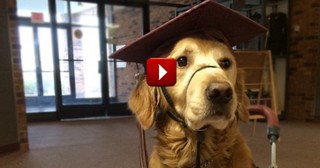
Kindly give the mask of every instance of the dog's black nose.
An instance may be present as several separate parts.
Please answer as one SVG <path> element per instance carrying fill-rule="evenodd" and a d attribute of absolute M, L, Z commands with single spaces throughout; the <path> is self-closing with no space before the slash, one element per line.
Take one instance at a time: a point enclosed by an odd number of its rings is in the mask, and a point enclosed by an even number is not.
<path fill-rule="evenodd" d="M 231 87 L 229 83 L 225 82 L 218 82 L 210 84 L 210 86 L 206 89 L 206 93 L 205 93 L 208 100 L 215 104 L 221 104 L 219 105 L 227 104 L 232 98 L 233 92 Z"/>

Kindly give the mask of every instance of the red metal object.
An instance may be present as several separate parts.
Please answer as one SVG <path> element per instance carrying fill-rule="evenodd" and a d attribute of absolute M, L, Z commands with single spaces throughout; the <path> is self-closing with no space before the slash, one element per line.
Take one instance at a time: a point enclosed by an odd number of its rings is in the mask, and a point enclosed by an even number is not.
<path fill-rule="evenodd" d="M 259 114 L 265 116 L 267 120 L 267 123 L 268 127 L 279 126 L 279 122 L 278 117 L 275 111 L 274 111 L 270 108 L 268 106 L 262 105 L 250 105 L 248 108 L 248 110 L 251 115 L 254 114 Z"/>

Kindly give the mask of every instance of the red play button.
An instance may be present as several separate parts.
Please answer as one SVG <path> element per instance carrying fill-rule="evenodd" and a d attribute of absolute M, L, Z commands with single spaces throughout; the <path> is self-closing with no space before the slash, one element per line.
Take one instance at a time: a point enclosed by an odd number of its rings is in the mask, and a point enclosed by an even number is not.
<path fill-rule="evenodd" d="M 148 85 L 153 86 L 171 86 L 175 85 L 176 81 L 176 63 L 175 59 L 169 58 L 151 58 L 147 60 L 146 70 L 147 68 L 146 77 Z"/>

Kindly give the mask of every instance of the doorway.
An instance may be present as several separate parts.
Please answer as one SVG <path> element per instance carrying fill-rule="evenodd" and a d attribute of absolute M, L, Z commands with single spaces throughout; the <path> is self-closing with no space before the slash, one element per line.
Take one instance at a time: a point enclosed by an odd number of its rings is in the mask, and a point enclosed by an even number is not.
<path fill-rule="evenodd" d="M 143 69 L 142 65 L 123 62 L 119 60 L 109 59 L 108 56 L 115 51 L 134 39 L 142 35 L 145 28 L 143 20 L 145 13 L 145 9 L 142 4 L 135 3 L 132 7 L 127 4 L 108 4 L 102 1 L 93 2 L 89 1 L 53 0 L 43 1 L 36 3 L 32 0 L 18 0 L 18 9 L 20 40 L 27 113 L 30 120 L 62 119 L 71 118 L 81 118 L 85 117 L 126 115 L 131 114 L 127 108 L 127 103 L 129 94 L 135 83 L 134 75 Z M 134 13 L 135 17 L 129 21 L 125 18 Z M 127 29 L 129 24 L 131 30 Z"/>
<path fill-rule="evenodd" d="M 102 83 L 102 74 L 100 64 L 102 56 L 100 46 L 101 46 L 98 15 L 97 11 L 98 7 L 97 3 L 67 1 L 57 0 L 56 7 L 57 11 L 57 28 L 58 62 L 56 66 L 59 70 L 57 83 L 59 87 L 58 87 L 57 92 L 60 97 L 59 102 L 60 118 L 73 118 L 99 116 L 105 115 L 103 100 Z"/>

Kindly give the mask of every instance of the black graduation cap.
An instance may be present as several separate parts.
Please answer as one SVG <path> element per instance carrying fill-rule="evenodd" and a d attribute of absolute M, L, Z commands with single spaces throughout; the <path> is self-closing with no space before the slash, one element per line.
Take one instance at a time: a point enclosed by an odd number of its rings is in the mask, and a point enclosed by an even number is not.
<path fill-rule="evenodd" d="M 118 59 L 129 62 L 145 63 L 148 58 L 153 57 L 152 53 L 160 46 L 166 42 L 171 40 L 180 38 L 189 34 L 201 33 L 205 32 L 214 38 L 219 40 L 231 46 L 244 42 L 258 35 L 267 31 L 267 29 L 259 24 L 235 11 L 224 6 L 213 0 L 206 0 L 174 18 L 162 25 L 139 38 L 135 41 L 112 54 L 110 58 Z"/>

